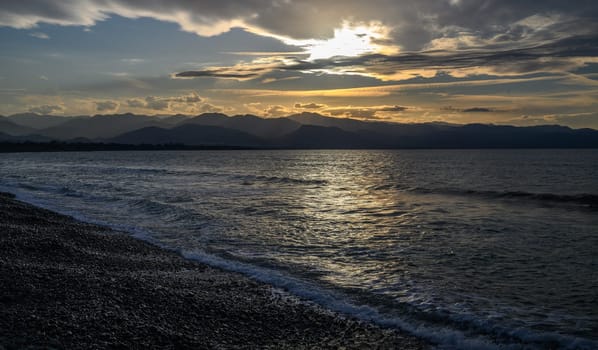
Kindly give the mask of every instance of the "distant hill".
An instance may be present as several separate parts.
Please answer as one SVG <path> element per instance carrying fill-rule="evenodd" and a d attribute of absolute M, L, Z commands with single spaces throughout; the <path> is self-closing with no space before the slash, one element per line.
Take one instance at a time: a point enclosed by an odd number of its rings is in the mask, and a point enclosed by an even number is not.
<path fill-rule="evenodd" d="M 47 115 L 41 115 L 34 113 L 21 113 L 19 114 L 15 114 L 8 117 L 7 118 L 14 123 L 23 126 L 39 130 L 52 127 L 57 126 L 69 120 L 74 117 L 66 117 Z"/>
<path fill-rule="evenodd" d="M 458 125 L 442 123 L 426 123 L 408 124 L 327 117 L 316 113 L 304 113 L 278 118 L 263 118 L 253 115 L 239 115 L 231 117 L 218 113 L 206 113 L 192 117 L 181 115 L 159 117 L 128 114 L 69 117 L 42 116 L 29 114 L 0 117 L 0 131 L 9 142 L 36 141 L 43 142 L 55 140 L 71 143 L 93 143 L 104 142 L 124 144 L 157 144 L 208 145 L 260 148 L 492 148 L 598 148 L 598 131 L 591 129 L 576 129 L 555 125 L 523 127 L 481 124 Z M 36 120 L 53 126 L 41 129 L 17 124 L 12 120 L 18 120 L 23 124 L 33 124 Z"/>
<path fill-rule="evenodd" d="M 290 115 L 287 118 L 304 125 L 310 125 L 326 127 L 334 127 L 349 131 L 358 131 L 375 129 L 381 127 L 387 126 L 394 123 L 376 122 L 372 121 L 368 122 L 349 118 L 337 118 L 327 117 L 316 113 L 302 112 L 304 113 Z"/>
<path fill-rule="evenodd" d="M 263 138 L 276 138 L 292 132 L 298 129 L 302 124 L 287 118 L 263 118 L 253 115 L 240 115 L 229 117 L 223 114 L 217 113 L 206 113 L 182 122 L 180 123 L 191 124 L 218 126 L 238 130 Z"/>
<path fill-rule="evenodd" d="M 598 147 L 598 131 L 590 130 L 573 130 L 567 127 L 555 126 L 525 127 L 501 126 L 478 124 L 470 124 L 461 126 L 424 125 L 418 126 L 413 125 L 405 128 L 390 144 L 390 148 L 543 148 Z"/>
<path fill-rule="evenodd" d="M 16 136 L 26 135 L 36 131 L 35 129 L 17 124 L 11 121 L 9 118 L 0 116 L 0 133 L 9 134 L 7 135 Z"/>
<path fill-rule="evenodd" d="M 69 120 L 59 125 L 40 130 L 39 134 L 52 138 L 60 140 L 66 140 L 78 137 L 82 137 L 90 139 L 113 137 L 126 132 L 150 126 L 168 126 L 168 123 L 156 117 L 145 116 L 130 114 L 122 114 L 118 115 L 100 115 L 87 118 L 77 117 L 79 118 L 69 118 Z"/>
<path fill-rule="evenodd" d="M 178 124 L 181 124 L 190 119 L 190 117 L 184 115 L 179 114 L 175 115 L 167 116 L 162 116 L 158 117 L 160 122 L 164 124 L 165 125 L 169 125 L 174 126 Z"/>
<path fill-rule="evenodd" d="M 48 142 L 52 141 L 52 139 L 42 136 L 34 134 L 25 135 L 21 136 L 15 136 L 0 132 L 0 142 L 13 142 L 17 143 L 26 142 Z"/>
<path fill-rule="evenodd" d="M 188 124 L 184 124 L 171 129 L 155 127 L 148 127 L 125 133 L 116 137 L 104 140 L 104 142 L 124 144 L 170 144 L 201 145 L 207 146 L 209 145 L 255 147 L 263 147 L 267 145 L 265 141 L 255 136 L 236 130 L 224 128 L 216 126 L 211 126 Z"/>
<path fill-rule="evenodd" d="M 297 130 L 275 141 L 274 145 L 287 148 L 306 148 L 310 149 L 329 148 L 341 149 L 360 148 L 366 148 L 370 145 L 363 136 L 357 133 L 343 130 L 337 127 L 326 127 L 310 125 L 303 125 Z"/>

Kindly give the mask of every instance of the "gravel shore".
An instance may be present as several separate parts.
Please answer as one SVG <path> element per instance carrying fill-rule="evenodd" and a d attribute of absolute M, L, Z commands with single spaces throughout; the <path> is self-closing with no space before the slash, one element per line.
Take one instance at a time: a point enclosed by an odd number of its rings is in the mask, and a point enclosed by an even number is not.
<path fill-rule="evenodd" d="M 424 342 L 412 336 L 341 316 L 291 297 L 283 297 L 270 286 L 254 281 L 239 274 L 220 270 L 184 259 L 176 254 L 104 227 L 89 224 L 15 200 L 13 195 L 0 193 L 0 349 L 26 348 L 35 349 L 169 348 L 176 349 L 307 349 L 321 348 L 374 349 L 422 349 L 428 347 Z"/>

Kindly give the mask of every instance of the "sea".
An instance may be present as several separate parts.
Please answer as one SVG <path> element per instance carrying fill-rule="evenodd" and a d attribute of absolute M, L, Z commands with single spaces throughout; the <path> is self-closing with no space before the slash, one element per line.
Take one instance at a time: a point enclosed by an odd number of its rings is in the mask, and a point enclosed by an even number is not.
<path fill-rule="evenodd" d="M 598 150 L 295 150 L 141 151 L 49 153 L 16 153 L 0 155 L 0 190 L 14 192 L 19 199 L 93 223 L 104 224 L 177 252 L 187 258 L 248 275 L 311 302 L 385 327 L 398 328 L 426 339 L 439 349 L 598 349 Z"/>

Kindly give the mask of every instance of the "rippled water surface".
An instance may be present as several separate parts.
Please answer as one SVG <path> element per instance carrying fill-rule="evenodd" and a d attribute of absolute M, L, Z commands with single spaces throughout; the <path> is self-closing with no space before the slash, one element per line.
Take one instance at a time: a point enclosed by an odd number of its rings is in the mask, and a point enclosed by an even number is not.
<path fill-rule="evenodd" d="M 248 273 L 335 308 L 422 335 L 444 347 L 545 347 L 598 348 L 598 150 L 450 150 L 446 151 L 248 151 L 52 153 L 0 155 L 0 183 L 4 190 L 16 191 L 23 199 L 96 222 L 110 224 L 146 236 L 187 256 Z"/>

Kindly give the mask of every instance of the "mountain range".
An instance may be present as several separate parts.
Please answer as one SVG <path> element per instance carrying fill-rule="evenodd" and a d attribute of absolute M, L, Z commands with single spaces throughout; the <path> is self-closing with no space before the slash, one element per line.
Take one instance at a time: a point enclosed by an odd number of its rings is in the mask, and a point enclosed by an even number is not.
<path fill-rule="evenodd" d="M 64 117 L 23 113 L 0 118 L 0 142 L 38 142 L 91 143 L 138 145 L 157 145 L 176 144 L 194 146 L 228 146 L 254 148 L 305 148 L 309 149 L 328 148 L 592 148 L 598 147 L 598 131 L 591 129 L 577 129 L 556 125 L 521 127 L 503 125 L 477 124 L 460 125 L 441 123 L 423 123 L 413 124 L 326 117 L 316 113 L 303 113 L 277 118 L 264 118 L 253 115 L 228 116 L 220 113 L 206 113 L 196 116 L 175 115 L 171 116 L 151 116 L 128 114 Z"/>

